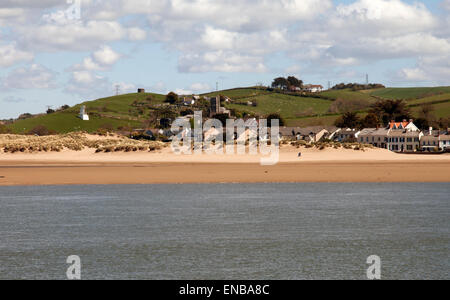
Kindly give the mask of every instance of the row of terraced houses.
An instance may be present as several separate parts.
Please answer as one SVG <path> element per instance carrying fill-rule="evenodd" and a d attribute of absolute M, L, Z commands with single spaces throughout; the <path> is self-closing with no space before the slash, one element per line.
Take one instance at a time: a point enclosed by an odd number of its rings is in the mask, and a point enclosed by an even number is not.
<path fill-rule="evenodd" d="M 280 128 L 280 138 L 285 139 L 304 140 L 308 142 L 317 142 L 323 140 L 331 140 L 341 142 L 358 142 L 372 145 L 376 147 L 390 150 L 396 152 L 406 152 L 427 151 L 431 152 L 446 151 L 450 151 L 450 129 L 443 131 L 430 129 L 424 133 L 414 124 L 413 120 L 404 120 L 400 122 L 391 121 L 388 127 L 384 128 L 367 128 L 362 130 L 350 129 L 342 129 L 334 127 L 323 127 L 319 126 L 306 128 L 288 127 Z"/>
<path fill-rule="evenodd" d="M 387 128 L 368 128 L 361 131 L 354 131 L 354 137 L 358 142 L 363 143 L 370 144 L 376 147 L 390 150 L 396 152 L 405 152 L 428 151 L 433 152 L 450 150 L 450 137 L 449 128 L 445 131 L 429 129 L 427 132 L 422 131 L 414 124 L 413 120 L 404 120 L 400 122 L 391 121 Z"/>

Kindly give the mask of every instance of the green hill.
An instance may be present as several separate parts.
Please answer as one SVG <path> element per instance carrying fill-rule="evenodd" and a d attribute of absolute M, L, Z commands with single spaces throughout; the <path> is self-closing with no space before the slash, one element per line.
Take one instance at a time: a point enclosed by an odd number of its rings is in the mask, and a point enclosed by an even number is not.
<path fill-rule="evenodd" d="M 257 87 L 232 89 L 204 94 L 204 96 L 224 95 L 232 99 L 232 103 L 225 103 L 226 107 L 240 113 L 249 113 L 261 116 L 277 112 L 286 120 L 288 126 L 332 125 L 341 114 L 348 109 L 356 111 L 362 116 L 367 113 L 371 105 L 380 99 L 379 97 L 393 99 L 406 99 L 415 117 L 418 117 L 421 106 L 426 103 L 433 106 L 436 117 L 450 118 L 450 87 L 428 88 L 408 88 L 404 89 L 392 88 L 360 91 L 344 90 L 336 90 L 326 91 L 316 95 L 304 96 L 282 93 Z M 29 119 L 19 120 L 8 126 L 16 133 L 25 133 L 38 125 L 43 125 L 50 129 L 60 133 L 83 130 L 92 133 L 100 128 L 109 128 L 118 129 L 122 127 L 133 128 L 141 128 L 148 117 L 151 110 L 145 105 L 135 105 L 141 103 L 149 103 L 155 105 L 161 105 L 165 99 L 165 95 L 150 93 L 140 94 L 134 93 L 98 99 L 82 103 L 63 111 L 59 111 L 52 114 L 36 116 Z M 90 121 L 83 121 L 77 118 L 81 105 L 85 105 L 90 116 Z M 248 105 L 248 102 L 256 103 L 256 106 Z"/>
<path fill-rule="evenodd" d="M 65 133 L 73 131 L 82 131 L 93 132 L 102 127 L 117 129 L 121 127 L 129 127 L 134 128 L 141 127 L 146 115 L 149 111 L 147 108 L 141 116 L 132 105 L 134 101 L 142 101 L 152 96 L 152 103 L 161 104 L 164 100 L 165 96 L 151 93 L 141 94 L 135 94 L 128 94 L 98 99 L 98 100 L 81 103 L 64 111 L 59 111 L 51 114 L 43 115 L 23 120 L 19 120 L 8 126 L 16 133 L 25 133 L 32 129 L 38 125 L 42 125 L 59 133 Z M 82 105 L 85 105 L 90 117 L 90 121 L 83 121 L 77 117 Z"/>

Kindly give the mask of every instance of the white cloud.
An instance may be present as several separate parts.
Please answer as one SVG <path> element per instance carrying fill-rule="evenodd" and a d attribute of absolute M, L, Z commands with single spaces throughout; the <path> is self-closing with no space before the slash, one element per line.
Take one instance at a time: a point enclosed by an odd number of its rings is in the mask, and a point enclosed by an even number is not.
<path fill-rule="evenodd" d="M 79 71 L 81 70 L 92 71 L 107 70 L 118 61 L 121 57 L 121 55 L 108 46 L 102 46 L 96 51 L 94 51 L 90 57 L 85 58 L 81 64 L 77 64 L 71 68 Z"/>
<path fill-rule="evenodd" d="M 46 51 L 67 50 L 77 51 L 86 50 L 90 50 L 106 42 L 117 41 L 126 37 L 127 30 L 118 22 L 106 21 L 90 21 L 86 23 L 80 21 L 69 24 L 62 25 L 54 24 L 47 24 L 40 26 L 21 26 L 17 29 L 21 37 L 21 42 L 34 49 L 38 49 Z"/>
<path fill-rule="evenodd" d="M 107 78 L 94 73 L 90 71 L 74 71 L 71 75 L 69 82 L 65 89 L 66 92 L 69 93 L 79 95 L 90 99 L 107 95 L 112 95 L 113 93 L 112 85 Z"/>
<path fill-rule="evenodd" d="M 207 52 L 203 54 L 189 54 L 180 57 L 179 64 L 179 70 L 182 72 L 189 72 L 198 73 L 215 71 L 216 72 L 240 72 L 261 73 L 267 71 L 267 67 L 262 63 L 263 59 L 262 57 L 258 57 L 247 55 L 236 54 L 232 51 L 226 51 L 218 50 L 220 51 Z"/>
<path fill-rule="evenodd" d="M 49 69 L 41 65 L 37 64 L 32 64 L 31 66 L 18 68 L 10 72 L 3 80 L 3 87 L 7 89 L 51 89 L 56 87 L 55 81 L 56 73 Z"/>
<path fill-rule="evenodd" d="M 61 0 L 41 0 L 37 1 L 35 0 L 2 0 L 0 3 L 0 8 L 16 7 L 37 8 L 49 8 L 55 6 L 61 5 Z"/>
<path fill-rule="evenodd" d="M 93 58 L 99 63 L 103 65 L 112 65 L 116 63 L 119 59 L 121 55 L 117 53 L 109 47 L 107 46 L 103 46 L 98 50 L 93 53 Z"/>
<path fill-rule="evenodd" d="M 203 92 L 210 91 L 211 89 L 210 85 L 209 85 L 205 83 L 195 83 L 191 85 L 189 89 L 195 92 Z"/>
<path fill-rule="evenodd" d="M 132 41 L 140 41 L 145 40 L 147 36 L 146 31 L 138 27 L 133 27 L 128 29 L 128 38 Z"/>
<path fill-rule="evenodd" d="M 19 62 L 28 61 L 32 60 L 34 56 L 32 53 L 24 51 L 17 49 L 16 43 L 11 43 L 13 44 L 5 45 L 0 45 L 0 67 L 8 67 L 13 65 Z"/>
<path fill-rule="evenodd" d="M 182 72 L 241 72 L 260 73 L 270 71 L 269 64 L 282 72 L 330 72 L 335 74 L 340 67 L 346 68 L 386 60 L 402 58 L 417 59 L 417 66 L 402 69 L 404 78 L 419 78 L 421 74 L 429 77 L 432 70 L 441 74 L 446 74 L 446 64 L 433 64 L 433 68 L 426 66 L 424 61 L 433 57 L 445 57 L 450 50 L 450 17 L 432 13 L 422 1 L 388 0 L 356 0 L 334 5 L 332 0 L 150 0 L 122 0 L 104 1 L 82 0 L 81 20 L 69 20 L 65 14 L 68 5 L 60 0 L 31 1 L 27 0 L 4 0 L 0 5 L 0 23 L 6 18 L 12 20 L 25 16 L 28 21 L 19 25 L 13 23 L 11 29 L 20 49 L 38 51 L 88 51 L 94 53 L 71 70 L 92 72 L 107 70 L 119 59 L 114 51 L 96 57 L 95 50 L 103 45 L 118 41 L 124 41 L 161 43 L 164 49 L 170 49 L 172 55 L 178 55 L 178 70 Z M 286 57 L 293 61 L 291 67 L 278 66 L 270 59 L 277 56 Z M 450 9 L 450 0 L 441 1 L 443 9 Z M 190 92 L 195 89 L 186 87 Z"/>
<path fill-rule="evenodd" d="M 193 91 L 185 89 L 178 88 L 173 92 L 179 95 L 192 95 L 193 93 Z"/>
<path fill-rule="evenodd" d="M 24 17 L 25 13 L 25 10 L 21 8 L 0 8 L 0 19 L 19 18 L 20 18 Z"/>
<path fill-rule="evenodd" d="M 450 0 L 443 0 L 441 4 L 442 7 L 447 10 L 450 11 Z"/>
<path fill-rule="evenodd" d="M 396 77 L 404 81 L 413 82 L 431 82 L 437 85 L 446 85 L 450 84 L 450 51 L 446 55 L 438 56 L 427 56 L 419 58 L 416 66 L 411 68 L 402 68 L 398 73 Z"/>

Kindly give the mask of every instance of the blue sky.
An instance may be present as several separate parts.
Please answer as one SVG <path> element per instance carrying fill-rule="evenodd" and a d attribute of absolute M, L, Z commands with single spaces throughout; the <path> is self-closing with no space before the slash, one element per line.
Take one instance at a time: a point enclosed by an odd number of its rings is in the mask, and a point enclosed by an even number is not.
<path fill-rule="evenodd" d="M 427 86 L 450 85 L 450 1 L 362 0 L 355 1 L 309 0 L 121 0 L 72 0 L 71 4 L 64 0 L 19 1 L 3 0 L 0 4 L 0 119 L 13 118 L 24 112 L 36 113 L 45 111 L 47 106 L 59 107 L 114 94 L 116 85 L 120 86 L 121 93 L 134 92 L 139 86 L 154 92 L 200 93 L 215 90 L 217 82 L 220 89 L 259 84 L 268 85 L 275 76 L 296 75 L 306 83 L 322 84 L 346 82 L 365 82 L 365 74 L 369 74 L 370 81 L 392 86 Z"/>

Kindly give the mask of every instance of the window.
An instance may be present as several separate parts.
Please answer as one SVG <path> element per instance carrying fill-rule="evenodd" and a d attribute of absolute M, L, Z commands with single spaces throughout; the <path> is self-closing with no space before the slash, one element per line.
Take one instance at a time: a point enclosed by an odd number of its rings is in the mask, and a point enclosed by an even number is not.
<path fill-rule="evenodd" d="M 412 151 L 413 150 L 413 146 L 411 145 L 407 145 L 407 149 L 408 151 Z"/>
<path fill-rule="evenodd" d="M 407 138 L 407 142 L 412 142 L 413 141 L 412 138 Z"/>

